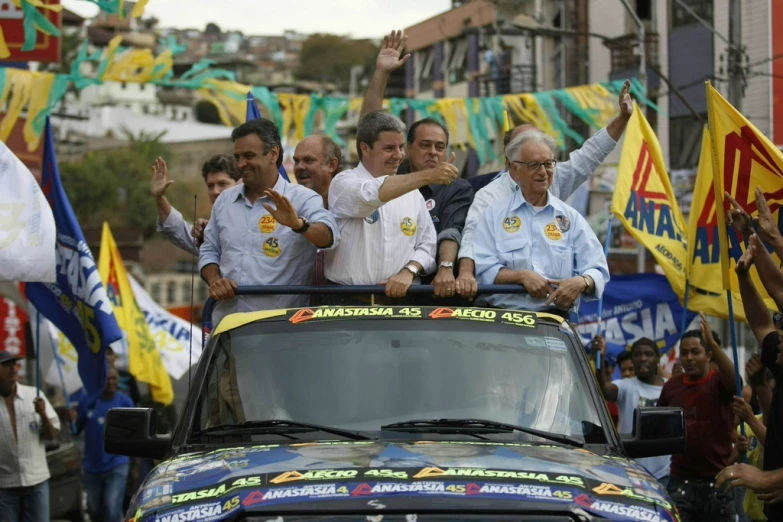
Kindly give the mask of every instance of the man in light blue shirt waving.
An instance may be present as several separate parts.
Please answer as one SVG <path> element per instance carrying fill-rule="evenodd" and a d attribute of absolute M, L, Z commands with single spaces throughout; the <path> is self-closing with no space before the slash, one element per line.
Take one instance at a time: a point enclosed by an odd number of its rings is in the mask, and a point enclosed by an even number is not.
<path fill-rule="evenodd" d="M 552 182 L 555 163 L 554 156 L 556 145 L 552 138 L 537 131 L 527 131 L 512 140 L 507 148 L 511 179 L 521 187 L 512 197 L 489 208 L 483 213 L 476 231 L 474 250 L 477 280 L 481 284 L 520 284 L 526 288 L 527 294 L 493 295 L 486 298 L 491 306 L 506 308 L 554 312 L 566 317 L 569 310 L 575 307 L 582 295 L 594 298 L 600 297 L 609 278 L 608 266 L 601 244 L 584 218 L 574 209 L 548 192 Z"/>
<path fill-rule="evenodd" d="M 339 230 L 330 212 L 324 208 L 322 195 L 302 186 L 286 182 L 277 172 L 283 158 L 279 132 L 271 121 L 261 118 L 244 123 L 232 132 L 237 163 L 243 182 L 222 192 L 214 204 L 211 217 L 204 233 L 204 242 L 200 249 L 199 269 L 202 277 L 209 286 L 210 297 L 218 301 L 212 323 L 216 325 L 227 313 L 306 306 L 309 296 L 235 296 L 236 286 L 261 285 L 303 285 L 311 283 L 317 249 L 333 249 L 339 242 Z"/>

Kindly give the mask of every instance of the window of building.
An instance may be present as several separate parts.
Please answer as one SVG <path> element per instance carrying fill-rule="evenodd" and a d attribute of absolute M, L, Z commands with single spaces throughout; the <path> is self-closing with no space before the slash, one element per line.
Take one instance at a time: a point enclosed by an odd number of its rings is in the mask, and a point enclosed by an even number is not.
<path fill-rule="evenodd" d="M 686 25 L 697 24 L 700 22 L 692 15 L 695 14 L 709 24 L 713 24 L 713 0 L 672 0 L 671 4 L 671 14 L 670 18 L 672 26 L 672 29 Z"/>
<path fill-rule="evenodd" d="M 447 62 L 447 75 L 450 84 L 459 83 L 465 81 L 467 45 L 467 39 L 462 39 L 460 40 L 453 40 L 449 41 L 449 46 L 451 53 Z"/>
<path fill-rule="evenodd" d="M 150 288 L 150 293 L 152 298 L 155 302 L 160 303 L 161 297 L 161 287 L 160 283 L 153 283 Z"/>
<path fill-rule="evenodd" d="M 181 283 L 180 287 L 181 289 L 181 296 L 183 301 L 190 303 L 192 289 L 191 291 L 191 285 L 190 281 L 186 281 Z M 195 300 L 195 288 L 193 288 L 193 295 Z"/>
<path fill-rule="evenodd" d="M 642 20 L 652 20 L 652 0 L 636 0 L 636 13 L 638 17 Z"/>
<path fill-rule="evenodd" d="M 167 305 L 171 306 L 177 302 L 177 287 L 176 282 L 170 281 L 167 285 Z"/>
<path fill-rule="evenodd" d="M 434 48 L 429 48 L 428 50 L 417 53 L 416 59 L 416 63 L 419 64 L 418 69 L 419 91 L 427 91 L 432 89 L 433 78 L 432 75 L 432 71 L 434 60 Z"/>

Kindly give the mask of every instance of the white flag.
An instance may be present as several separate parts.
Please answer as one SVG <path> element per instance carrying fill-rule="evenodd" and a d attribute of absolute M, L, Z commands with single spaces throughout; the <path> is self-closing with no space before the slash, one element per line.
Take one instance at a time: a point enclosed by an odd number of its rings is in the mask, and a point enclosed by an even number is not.
<path fill-rule="evenodd" d="M 55 247 L 56 231 L 53 213 L 34 176 L 4 143 L 0 142 L 0 203 L 0 281 L 41 282 L 55 282 Z"/>
<path fill-rule="evenodd" d="M 129 273 L 128 277 L 137 302 L 144 314 L 167 372 L 171 377 L 178 380 L 188 371 L 190 364 L 196 364 L 201 354 L 201 329 L 172 314 L 159 306 L 136 280 Z M 191 345 L 192 336 L 192 354 L 190 353 Z"/>

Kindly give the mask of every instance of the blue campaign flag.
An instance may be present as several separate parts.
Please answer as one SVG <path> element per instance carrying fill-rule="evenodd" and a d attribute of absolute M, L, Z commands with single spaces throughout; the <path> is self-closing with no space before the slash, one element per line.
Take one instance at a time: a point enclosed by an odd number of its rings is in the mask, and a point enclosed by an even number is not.
<path fill-rule="evenodd" d="M 644 337 L 649 338 L 656 342 L 662 355 L 670 350 L 679 340 L 681 334 L 682 314 L 686 313 L 686 326 L 698 315 L 694 312 L 684 310 L 665 276 L 658 274 L 635 274 L 633 275 L 613 275 L 603 294 L 603 326 L 607 347 L 607 355 L 610 359 L 628 348 L 637 340 Z M 598 332 L 598 300 L 588 301 L 583 300 L 580 305 L 577 330 L 585 346 Z"/>
<path fill-rule="evenodd" d="M 104 388 L 107 371 L 105 353 L 108 346 L 122 337 L 110 302 L 101 280 L 97 267 L 61 183 L 56 160 L 50 123 L 47 117 L 45 129 L 43 158 L 42 189 L 53 211 L 57 233 L 56 247 L 56 283 L 27 283 L 24 288 L 27 299 L 70 340 L 78 354 L 78 371 L 88 397 L 97 398 Z"/>
<path fill-rule="evenodd" d="M 252 93 L 248 92 L 247 96 L 247 100 L 246 121 L 250 121 L 256 119 L 258 119 L 262 117 L 259 110 Z M 286 172 L 284 167 L 281 165 L 278 169 L 279 174 L 287 181 L 290 182 L 290 180 Z M 282 155 L 282 149 L 281 152 Z"/>

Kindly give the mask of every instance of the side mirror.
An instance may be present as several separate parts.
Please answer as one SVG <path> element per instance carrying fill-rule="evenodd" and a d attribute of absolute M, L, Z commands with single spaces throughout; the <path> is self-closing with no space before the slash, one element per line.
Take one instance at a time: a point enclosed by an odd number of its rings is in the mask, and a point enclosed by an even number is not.
<path fill-rule="evenodd" d="M 639 458 L 669 455 L 683 453 L 686 448 L 686 433 L 684 411 L 680 408 L 658 407 L 645 407 L 634 410 L 634 427 L 631 437 L 623 440 L 623 447 L 627 455 L 632 458 Z"/>
<path fill-rule="evenodd" d="M 155 411 L 150 408 L 112 408 L 106 416 L 104 431 L 104 449 L 106 453 L 142 458 L 161 459 L 165 456 L 169 448 L 171 440 L 170 436 L 156 436 L 156 422 Z"/>

